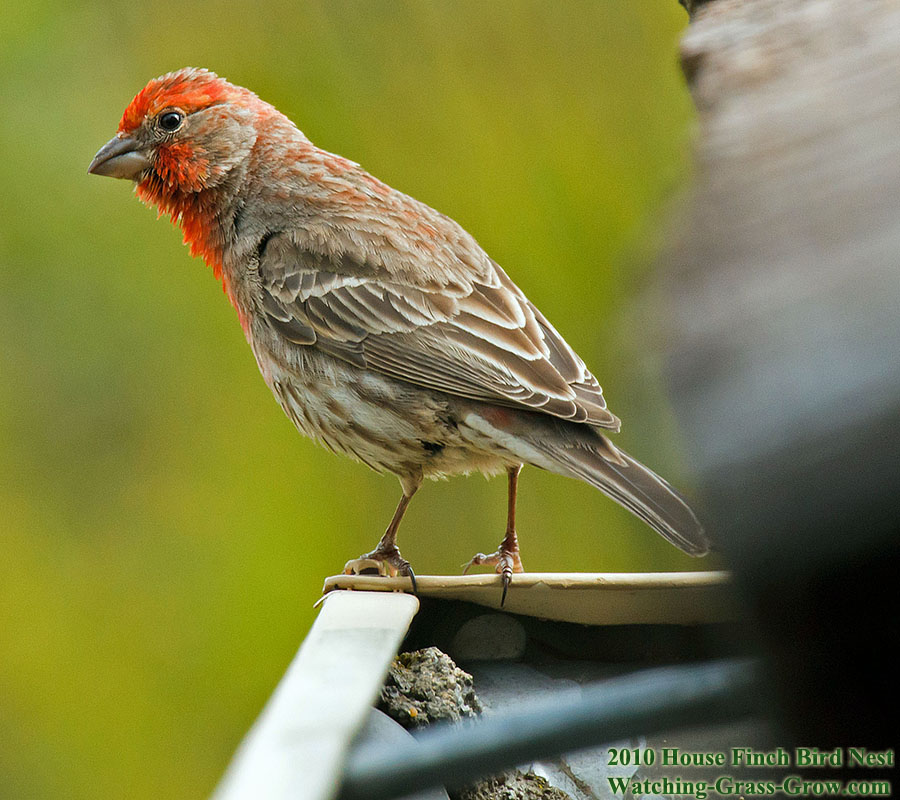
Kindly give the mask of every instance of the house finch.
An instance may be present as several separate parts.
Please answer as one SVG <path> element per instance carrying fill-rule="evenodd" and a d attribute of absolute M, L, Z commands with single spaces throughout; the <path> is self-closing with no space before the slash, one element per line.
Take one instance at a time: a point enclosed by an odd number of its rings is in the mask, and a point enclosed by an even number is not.
<path fill-rule="evenodd" d="M 668 483 L 618 448 L 603 433 L 618 430 L 621 423 L 607 408 L 596 378 L 541 313 L 467 232 L 446 216 L 377 180 L 356 164 L 314 146 L 289 119 L 249 90 L 233 85 L 206 70 L 187 68 L 150 81 L 125 110 L 115 137 L 99 151 L 88 169 L 91 173 L 135 181 L 138 196 L 180 225 L 192 254 L 203 256 L 231 300 L 266 383 L 298 430 L 331 448 L 400 479 L 403 497 L 376 549 L 347 564 L 349 570 L 373 560 L 385 572 L 415 576 L 395 544 L 398 525 L 421 480 L 474 471 L 509 474 L 508 519 L 505 535 L 496 553 L 476 555 L 469 564 L 491 564 L 502 577 L 504 599 L 513 572 L 522 571 L 514 517 L 518 473 L 525 463 L 588 482 L 616 500 L 685 552 L 701 556 L 708 544 L 694 512 Z"/>

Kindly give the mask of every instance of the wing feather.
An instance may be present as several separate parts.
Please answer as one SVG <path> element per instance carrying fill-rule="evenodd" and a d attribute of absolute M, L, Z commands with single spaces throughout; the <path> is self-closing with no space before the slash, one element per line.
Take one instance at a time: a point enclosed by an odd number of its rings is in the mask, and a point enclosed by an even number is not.
<path fill-rule="evenodd" d="M 457 281 L 452 292 L 432 283 L 412 285 L 344 256 L 329 258 L 277 240 L 274 246 L 267 246 L 259 261 L 262 309 L 270 325 L 296 344 L 316 347 L 338 358 L 420 386 L 463 397 L 540 411 L 565 419 L 618 430 L 619 420 L 608 411 L 598 382 L 567 343 L 496 264 L 490 274 Z M 365 274 L 345 274 L 348 263 L 357 264 Z"/>

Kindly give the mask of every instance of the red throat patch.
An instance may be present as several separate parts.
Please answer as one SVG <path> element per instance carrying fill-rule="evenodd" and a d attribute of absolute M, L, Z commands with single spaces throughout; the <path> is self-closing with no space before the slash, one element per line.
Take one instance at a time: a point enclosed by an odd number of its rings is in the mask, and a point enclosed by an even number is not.
<path fill-rule="evenodd" d="M 136 193 L 145 204 L 155 206 L 159 216 L 165 214 L 183 230 L 183 243 L 189 246 L 191 256 L 200 256 L 212 270 L 216 279 L 221 282 L 223 289 L 236 311 L 246 337 L 249 332 L 249 319 L 237 302 L 231 283 L 223 267 L 222 252 L 224 244 L 215 237 L 215 211 L 204 201 L 203 192 L 182 192 L 161 181 L 158 176 L 153 175 L 136 186 Z"/>

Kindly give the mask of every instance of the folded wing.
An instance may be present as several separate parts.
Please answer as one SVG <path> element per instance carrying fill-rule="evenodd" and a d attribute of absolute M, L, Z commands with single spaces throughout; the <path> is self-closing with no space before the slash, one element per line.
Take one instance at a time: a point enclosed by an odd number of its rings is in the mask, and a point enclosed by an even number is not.
<path fill-rule="evenodd" d="M 464 273 L 449 285 L 413 285 L 358 261 L 316 253 L 286 240 L 286 234 L 275 234 L 283 239 L 273 247 L 269 236 L 260 251 L 258 266 L 263 295 L 262 303 L 268 323 L 296 345 L 314 347 L 349 362 L 419 386 L 462 397 L 532 410 L 616 431 L 620 421 L 607 409 L 600 385 L 581 360 L 496 263 L 486 275 L 467 277 Z"/>

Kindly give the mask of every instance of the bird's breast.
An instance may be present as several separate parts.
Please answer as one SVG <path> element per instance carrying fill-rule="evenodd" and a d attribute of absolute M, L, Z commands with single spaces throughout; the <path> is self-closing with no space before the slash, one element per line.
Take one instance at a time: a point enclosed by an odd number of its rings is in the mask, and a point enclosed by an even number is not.
<path fill-rule="evenodd" d="M 340 361 L 311 347 L 294 346 L 289 354 L 251 339 L 262 374 L 285 413 L 301 433 L 320 442 L 333 451 L 347 455 L 379 471 L 434 477 L 477 471 L 493 474 L 504 469 L 506 463 L 488 444 L 483 448 L 475 445 L 457 425 L 453 399 Z"/>

